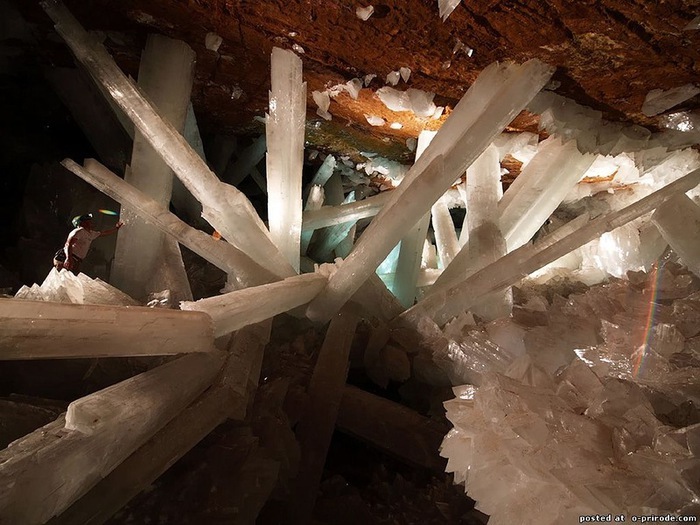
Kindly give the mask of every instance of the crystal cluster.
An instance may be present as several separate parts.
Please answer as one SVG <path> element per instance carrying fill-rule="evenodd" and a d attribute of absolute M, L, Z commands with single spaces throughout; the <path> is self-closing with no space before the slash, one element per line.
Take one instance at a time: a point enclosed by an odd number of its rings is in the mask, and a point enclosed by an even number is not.
<path fill-rule="evenodd" d="M 443 442 L 441 454 L 449 459 L 447 468 L 477 502 L 477 508 L 491 516 L 489 523 L 577 523 L 580 516 L 599 514 L 696 514 L 700 485 L 697 475 L 700 431 L 698 376 L 700 369 L 700 281 L 677 263 L 669 263 L 649 273 L 630 273 L 630 279 L 590 288 L 568 282 L 546 288 L 522 288 L 513 319 L 469 329 L 466 335 L 447 327 L 442 335 L 441 365 L 455 384 L 460 379 L 472 384 L 453 388 L 456 398 L 445 403 L 447 414 L 454 426 Z"/>
<path fill-rule="evenodd" d="M 24 286 L 14 295 L 18 299 L 58 302 L 78 304 L 92 304 L 121 305 L 126 306 L 139 304 L 133 299 L 119 290 L 98 279 L 93 279 L 82 273 L 75 275 L 68 271 L 59 271 L 52 269 L 41 285 L 34 284 L 30 287 Z"/>

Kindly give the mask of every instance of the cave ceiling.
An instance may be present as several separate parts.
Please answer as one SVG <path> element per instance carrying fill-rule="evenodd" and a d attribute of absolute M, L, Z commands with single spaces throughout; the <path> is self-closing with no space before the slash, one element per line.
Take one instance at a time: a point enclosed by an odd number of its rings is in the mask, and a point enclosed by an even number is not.
<path fill-rule="evenodd" d="M 374 13 L 366 22 L 355 16 L 356 7 L 367 5 L 345 0 L 165 0 L 81 1 L 65 2 L 87 29 L 98 31 L 122 68 L 135 78 L 141 49 L 150 31 L 186 41 L 197 53 L 196 79 L 193 91 L 194 108 L 203 132 L 251 133 L 263 131 L 258 117 L 265 115 L 269 85 L 269 58 L 272 47 L 293 48 L 301 55 L 308 88 L 309 144 L 321 149 L 338 150 L 352 142 L 359 150 L 383 148 L 388 156 L 401 157 L 406 137 L 415 137 L 420 130 L 439 128 L 440 120 L 390 112 L 373 93 L 383 85 L 387 74 L 404 66 L 412 69 L 408 83 L 400 82 L 397 88 L 411 87 L 436 93 L 435 103 L 447 107 L 444 118 L 485 66 L 495 61 L 538 59 L 558 67 L 550 89 L 600 111 L 610 120 L 632 122 L 654 128 L 658 122 L 642 115 L 640 107 L 649 90 L 673 88 L 698 81 L 700 31 L 683 29 L 700 13 L 698 0 L 669 1 L 659 0 L 594 1 L 534 0 L 505 1 L 471 0 L 462 2 L 444 23 L 440 18 L 436 0 L 389 0 L 374 4 Z M 330 103 L 331 122 L 317 117 L 311 92 L 369 74 L 378 75 L 355 101 L 345 91 Z M 71 59 L 38 6 L 23 4 L 22 8 L 39 29 L 41 54 L 56 65 Z M 511 127 L 536 131 L 537 117 L 522 113 Z M 216 52 L 206 48 L 205 36 L 212 31 L 224 39 Z M 387 125 L 380 128 L 369 125 L 364 115 L 385 117 Z M 700 107 L 699 95 L 683 104 L 684 110 Z M 464 48 L 453 52 L 459 42 L 474 50 L 470 57 Z M 388 122 L 401 122 L 402 129 L 390 129 Z"/>

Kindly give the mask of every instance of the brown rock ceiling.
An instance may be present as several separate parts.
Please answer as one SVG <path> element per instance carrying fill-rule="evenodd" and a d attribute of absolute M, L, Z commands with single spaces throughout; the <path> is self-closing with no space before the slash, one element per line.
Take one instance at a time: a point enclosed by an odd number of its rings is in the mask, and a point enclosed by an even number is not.
<path fill-rule="evenodd" d="M 154 31 L 187 41 L 197 53 L 197 74 L 193 97 L 197 114 L 205 130 L 243 131 L 254 125 L 253 116 L 265 114 L 269 84 L 269 56 L 273 46 L 291 48 L 295 43 L 303 48 L 304 75 L 308 83 L 309 118 L 317 122 L 318 133 L 309 133 L 309 142 L 329 146 L 329 135 L 353 135 L 357 141 L 363 133 L 397 145 L 424 128 L 436 128 L 437 121 L 397 115 L 387 110 L 374 94 L 388 73 L 404 65 L 413 70 L 408 85 L 401 82 L 396 88 L 413 87 L 437 93 L 436 104 L 453 106 L 484 67 L 496 60 L 510 59 L 521 62 L 534 57 L 557 66 L 557 92 L 604 112 L 608 119 L 629 121 L 653 127 L 656 121 L 644 117 L 639 110 L 647 92 L 656 88 L 666 89 L 698 81 L 700 31 L 682 30 L 700 11 L 699 0 L 578 0 L 465 0 L 443 24 L 435 0 L 387 0 L 375 5 L 375 14 L 365 22 L 355 16 L 355 7 L 367 5 L 345 0 L 126 0 L 118 2 L 80 0 L 66 2 L 87 29 L 107 31 L 106 44 L 126 71 L 135 76 L 139 55 L 146 33 Z M 334 120 L 329 125 L 316 116 L 311 91 L 372 73 L 379 75 L 355 102 L 345 92 L 330 104 Z M 372 114 L 405 124 L 402 130 L 370 127 L 363 114 Z M 23 10 L 47 32 L 51 25 L 38 8 L 24 5 Z M 212 30 L 224 39 L 217 53 L 204 48 L 205 35 Z M 458 39 L 475 50 L 473 56 L 451 53 Z M 537 121 L 522 114 L 515 127 L 532 130 Z M 683 105 L 688 108 L 700 107 L 700 96 Z"/>

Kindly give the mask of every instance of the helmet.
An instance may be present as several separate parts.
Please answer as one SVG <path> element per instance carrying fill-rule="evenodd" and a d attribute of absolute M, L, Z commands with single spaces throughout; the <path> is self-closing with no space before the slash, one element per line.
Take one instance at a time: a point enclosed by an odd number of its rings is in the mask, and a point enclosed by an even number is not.
<path fill-rule="evenodd" d="M 72 220 L 72 225 L 77 228 L 78 227 L 84 222 L 85 222 L 89 221 L 93 219 L 93 215 L 90 213 L 74 217 Z"/>

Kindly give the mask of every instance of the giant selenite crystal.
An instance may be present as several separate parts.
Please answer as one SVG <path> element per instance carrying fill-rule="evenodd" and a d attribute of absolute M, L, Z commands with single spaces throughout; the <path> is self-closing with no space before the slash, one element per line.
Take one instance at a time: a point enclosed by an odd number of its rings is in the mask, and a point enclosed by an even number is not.
<path fill-rule="evenodd" d="M 93 159 L 86 159 L 84 169 L 69 158 L 61 163 L 67 169 L 123 205 L 127 205 L 144 219 L 225 272 L 229 275 L 229 282 L 234 282 L 238 288 L 260 284 L 276 279 L 276 275 L 266 270 L 245 254 L 230 244 L 213 238 L 209 235 L 186 224 L 166 208 L 133 187 Z"/>
<path fill-rule="evenodd" d="M 408 172 L 399 187 L 393 191 L 389 201 L 362 235 L 352 252 L 318 297 L 312 301 L 307 310 L 307 315 L 313 320 L 328 320 L 379 265 L 398 242 L 418 221 L 453 183 L 546 83 L 553 73 L 553 69 L 535 59 L 519 66 L 512 63 L 492 64 L 483 71 L 449 117 L 424 153 Z"/>
<path fill-rule="evenodd" d="M 110 280 L 115 286 L 134 297 L 144 298 L 148 293 L 168 289 L 180 299 L 187 300 L 192 298 L 178 246 L 159 229 L 146 223 L 127 207 L 121 210 L 121 218 L 127 227 L 118 233 Z M 138 82 L 140 87 L 157 108 L 163 118 L 169 121 L 178 132 L 183 132 L 191 92 L 194 69 L 195 54 L 187 44 L 159 35 L 150 35 L 141 58 Z M 125 180 L 167 208 L 170 202 L 173 184 L 173 172 L 160 155 L 137 129 L 135 135 L 130 168 L 125 175 Z M 169 273 L 185 275 L 184 279 L 166 282 L 160 277 Z"/>
<path fill-rule="evenodd" d="M 438 292 L 424 299 L 402 314 L 402 318 L 411 322 L 416 326 L 424 316 L 430 317 L 440 325 L 468 309 L 490 293 L 501 290 L 518 282 L 525 276 L 554 261 L 607 232 L 624 225 L 655 209 L 676 194 L 686 192 L 700 184 L 700 169 L 692 172 L 628 206 L 618 211 L 601 216 L 582 225 L 577 221 L 572 221 L 534 244 L 522 246 L 479 271 L 461 283 L 445 291 Z"/>
<path fill-rule="evenodd" d="M 564 144 L 558 137 L 551 137 L 538 146 L 536 154 L 505 193 L 499 203 L 500 227 L 506 239 L 508 249 L 512 250 L 528 242 L 576 184 L 595 160 L 595 155 L 584 155 L 579 152 L 575 141 L 570 141 Z"/>
<path fill-rule="evenodd" d="M 700 207 L 696 204 L 685 194 L 679 194 L 668 201 L 658 208 L 652 216 L 652 221 L 672 248 L 680 257 L 683 263 L 696 275 L 700 277 Z"/>
<path fill-rule="evenodd" d="M 466 197 L 467 213 L 465 221 L 468 232 L 468 241 L 452 262 L 438 278 L 428 294 L 434 294 L 448 289 L 506 254 L 506 244 L 498 224 L 498 202 L 502 195 L 498 150 L 492 144 L 484 152 L 467 170 L 466 185 Z M 490 320 L 509 315 L 512 304 L 512 297 L 509 289 L 495 293 L 472 307 L 472 312 L 485 319 Z"/>
<path fill-rule="evenodd" d="M 77 58 L 97 81 L 101 84 L 148 141 L 162 155 L 164 160 L 188 189 L 203 205 L 203 217 L 215 227 L 226 240 L 252 257 L 266 268 L 281 275 L 294 275 L 294 269 L 280 253 L 271 240 L 264 224 L 248 199 L 235 188 L 221 182 L 171 124 L 162 118 L 118 67 L 102 45 L 87 33 L 64 6 L 56 0 L 46 0 L 42 6 L 55 23 L 57 32 L 62 36 Z"/>
<path fill-rule="evenodd" d="M 173 354 L 211 351 L 213 347 L 212 322 L 208 317 L 197 312 L 185 312 L 170 309 L 62 303 L 11 299 L 0 299 L 0 359 L 37 359 L 147 355 L 169 355 Z"/>
<path fill-rule="evenodd" d="M 59 514 L 107 475 L 211 385 L 225 357 L 216 351 L 212 353 L 185 356 L 73 402 L 65 415 L 19 440 L 0 452 L 0 523 L 38 525 Z"/>
<path fill-rule="evenodd" d="M 269 105 L 269 113 L 266 120 L 267 156 L 268 216 L 271 238 L 295 270 L 299 272 L 300 258 L 300 244 L 302 213 L 302 177 L 306 107 L 306 83 L 302 81 L 302 60 L 291 51 L 273 47 L 271 59 L 271 87 Z"/>

